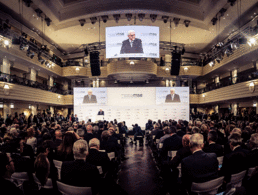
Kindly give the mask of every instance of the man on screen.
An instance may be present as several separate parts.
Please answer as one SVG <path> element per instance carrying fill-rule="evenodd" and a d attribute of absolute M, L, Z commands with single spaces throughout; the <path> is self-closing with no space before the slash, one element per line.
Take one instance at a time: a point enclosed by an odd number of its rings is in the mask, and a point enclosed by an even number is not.
<path fill-rule="evenodd" d="M 166 97 L 165 103 L 174 102 L 182 102 L 180 100 L 180 96 L 177 94 L 175 94 L 175 89 L 173 88 L 170 89 L 170 95 L 169 93 Z"/>
<path fill-rule="evenodd" d="M 88 91 L 88 95 L 84 96 L 83 103 L 97 103 L 97 99 L 95 95 L 92 95 L 92 91 L 90 88 Z"/>
<path fill-rule="evenodd" d="M 121 49 L 120 54 L 133 53 L 143 53 L 142 43 L 141 39 L 139 39 L 135 38 L 135 31 L 133 30 L 129 30 L 128 33 L 128 38 L 130 39 L 125 40 L 122 42 L 122 46 Z"/>
<path fill-rule="evenodd" d="M 104 112 L 101 108 L 98 112 L 98 115 L 104 115 Z"/>

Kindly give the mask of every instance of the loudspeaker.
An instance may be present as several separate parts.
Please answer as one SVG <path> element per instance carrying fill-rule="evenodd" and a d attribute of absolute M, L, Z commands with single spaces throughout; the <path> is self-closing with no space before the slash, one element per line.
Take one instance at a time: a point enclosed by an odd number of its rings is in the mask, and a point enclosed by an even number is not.
<path fill-rule="evenodd" d="M 179 75 L 181 60 L 181 54 L 177 53 L 172 53 L 171 69 L 171 75 Z"/>
<path fill-rule="evenodd" d="M 100 76 L 101 73 L 100 68 L 99 56 L 99 52 L 97 51 L 93 51 L 95 52 L 90 52 L 90 60 L 91 70 L 92 76 Z"/>

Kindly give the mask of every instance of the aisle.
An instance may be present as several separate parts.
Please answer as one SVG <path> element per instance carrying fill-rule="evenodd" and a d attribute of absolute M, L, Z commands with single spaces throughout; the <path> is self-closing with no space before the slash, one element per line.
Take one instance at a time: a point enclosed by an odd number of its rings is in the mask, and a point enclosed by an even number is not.
<path fill-rule="evenodd" d="M 151 151 L 149 147 L 145 144 L 142 146 L 131 144 L 127 141 L 127 144 L 125 148 L 126 156 L 130 158 L 126 160 L 122 163 L 121 170 L 119 177 L 119 183 L 123 189 L 127 191 L 129 195 L 160 195 L 161 193 L 162 180 L 160 179 L 154 162 L 151 155 Z"/>

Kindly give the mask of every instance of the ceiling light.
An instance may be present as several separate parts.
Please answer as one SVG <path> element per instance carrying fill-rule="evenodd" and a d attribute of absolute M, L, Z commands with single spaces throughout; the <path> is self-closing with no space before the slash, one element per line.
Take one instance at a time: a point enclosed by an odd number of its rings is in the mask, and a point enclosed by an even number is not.
<path fill-rule="evenodd" d="M 180 19 L 181 18 L 174 18 L 173 21 L 176 27 L 178 26 Z"/>
<path fill-rule="evenodd" d="M 10 108 L 14 108 L 14 104 L 12 104 L 11 103 Z"/>
<path fill-rule="evenodd" d="M 253 103 L 253 107 L 256 107 L 258 105 L 255 103 Z"/>
<path fill-rule="evenodd" d="M 204 99 L 205 95 L 205 94 L 203 94 L 202 96 Z"/>
<path fill-rule="evenodd" d="M 135 64 L 134 61 L 130 61 L 130 65 L 134 65 Z"/>
<path fill-rule="evenodd" d="M 5 46 L 9 46 L 10 43 L 9 40 L 4 40 L 4 44 Z"/>
<path fill-rule="evenodd" d="M 211 20 L 212 24 L 212 25 L 216 25 L 218 19 L 216 18 L 214 18 Z"/>
<path fill-rule="evenodd" d="M 154 22 L 156 21 L 157 15 L 155 14 L 150 14 L 151 21 Z"/>
<path fill-rule="evenodd" d="M 248 43 L 249 46 L 252 46 L 256 44 L 256 39 L 254 38 L 250 38 L 247 43 Z"/>
<path fill-rule="evenodd" d="M 132 17 L 132 14 L 128 13 L 129 14 L 125 14 L 126 17 L 128 21 L 130 21 Z"/>
<path fill-rule="evenodd" d="M 138 14 L 138 17 L 140 21 L 144 21 L 143 20 L 145 16 L 145 14 L 141 13 L 142 14 Z"/>
<path fill-rule="evenodd" d="M 185 27 L 189 27 L 189 25 L 191 21 L 187 20 L 184 21 Z"/>
<path fill-rule="evenodd" d="M 105 15 L 101 16 L 101 17 L 104 23 L 106 23 L 108 19 L 108 16 L 106 15 Z"/>
<path fill-rule="evenodd" d="M 188 67 L 184 67 L 184 71 L 187 72 L 188 71 Z"/>
<path fill-rule="evenodd" d="M 5 84 L 4 87 L 4 89 L 10 89 L 9 85 L 7 84 Z"/>
<path fill-rule="evenodd" d="M 117 24 L 120 18 L 120 14 L 114 14 L 113 16 L 116 22 Z"/>
<path fill-rule="evenodd" d="M 0 108 L 3 108 L 4 104 L 3 106 L 3 102 L 0 103 Z"/>
<path fill-rule="evenodd" d="M 209 63 L 209 64 L 211 67 L 215 65 L 215 63 L 216 62 L 212 61 L 210 62 Z"/>
<path fill-rule="evenodd" d="M 167 23 L 167 22 L 169 18 L 169 16 L 162 16 L 163 22 L 166 23 Z"/>
<path fill-rule="evenodd" d="M 251 87 L 255 86 L 254 85 L 254 82 L 252 82 L 248 85 Z"/>
<path fill-rule="evenodd" d="M 97 17 L 91 17 L 90 19 L 92 24 L 95 24 L 97 21 Z"/>
<path fill-rule="evenodd" d="M 86 21 L 85 19 L 80 19 L 79 22 L 81 26 L 85 26 L 84 25 Z"/>

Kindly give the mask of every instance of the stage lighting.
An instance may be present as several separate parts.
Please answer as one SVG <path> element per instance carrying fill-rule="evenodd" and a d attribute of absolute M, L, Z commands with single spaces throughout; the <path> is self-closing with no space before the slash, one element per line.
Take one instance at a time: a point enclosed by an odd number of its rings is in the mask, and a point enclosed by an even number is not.
<path fill-rule="evenodd" d="M 209 64 L 211 67 L 215 65 L 215 63 L 216 62 L 212 61 L 210 62 L 209 63 Z"/>
<path fill-rule="evenodd" d="M 250 38 L 247 43 L 248 43 L 248 44 L 250 47 L 256 44 L 256 39 L 254 38 Z"/>
<path fill-rule="evenodd" d="M 116 22 L 117 24 L 120 18 L 120 14 L 114 14 L 113 16 Z"/>
<path fill-rule="evenodd" d="M 5 46 L 9 46 L 10 43 L 9 40 L 4 40 L 4 44 Z"/>
<path fill-rule="evenodd" d="M 50 18 L 45 18 L 45 19 L 47 26 L 50 26 L 51 21 L 52 22 Z"/>
<path fill-rule="evenodd" d="M 41 17 L 42 12 L 43 14 L 42 10 L 40 10 L 39 8 L 35 10 L 36 13 L 38 17 Z"/>
<path fill-rule="evenodd" d="M 85 26 L 84 25 L 86 21 L 85 19 L 80 19 L 79 22 L 81 26 Z"/>
<path fill-rule="evenodd" d="M 225 13 L 227 10 L 228 9 L 223 8 L 219 11 L 221 15 L 221 17 L 223 17 Z"/>
<path fill-rule="evenodd" d="M 30 51 L 30 48 L 28 48 L 27 53 L 26 55 L 32 59 L 33 59 L 34 55 L 35 56 L 34 52 Z"/>
<path fill-rule="evenodd" d="M 174 18 L 173 21 L 176 27 L 178 26 L 180 19 L 181 18 Z"/>
<path fill-rule="evenodd" d="M 150 14 L 151 21 L 154 22 L 156 21 L 157 15 L 155 14 Z"/>
<path fill-rule="evenodd" d="M 166 23 L 167 23 L 167 22 L 169 18 L 169 16 L 162 16 L 163 22 Z"/>
<path fill-rule="evenodd" d="M 23 0 L 26 6 L 29 7 L 30 7 L 30 6 L 32 2 L 31 0 Z"/>
<path fill-rule="evenodd" d="M 90 19 L 92 24 L 95 24 L 97 21 L 97 17 L 91 17 Z"/>
<path fill-rule="evenodd" d="M 185 27 L 189 27 L 189 25 L 191 21 L 187 20 L 184 21 Z"/>
<path fill-rule="evenodd" d="M 106 23 L 108 19 L 108 15 L 105 15 L 101 16 L 101 17 L 104 23 Z"/>
<path fill-rule="evenodd" d="M 227 56 L 228 57 L 233 54 L 233 48 L 232 50 L 231 46 L 228 46 L 225 51 L 225 53 Z"/>
<path fill-rule="evenodd" d="M 132 17 L 132 14 L 128 13 L 129 14 L 125 14 L 126 17 L 128 21 L 130 21 Z"/>
<path fill-rule="evenodd" d="M 211 20 L 212 24 L 212 25 L 216 25 L 218 19 L 216 18 L 214 18 Z"/>
<path fill-rule="evenodd" d="M 228 1 L 232 7 L 233 5 L 234 7 L 234 5 L 236 1 L 237 0 L 228 0 Z"/>
<path fill-rule="evenodd" d="M 145 14 L 141 13 L 142 14 L 138 14 L 138 17 L 140 21 L 144 21 L 143 20 L 145 16 Z"/>

